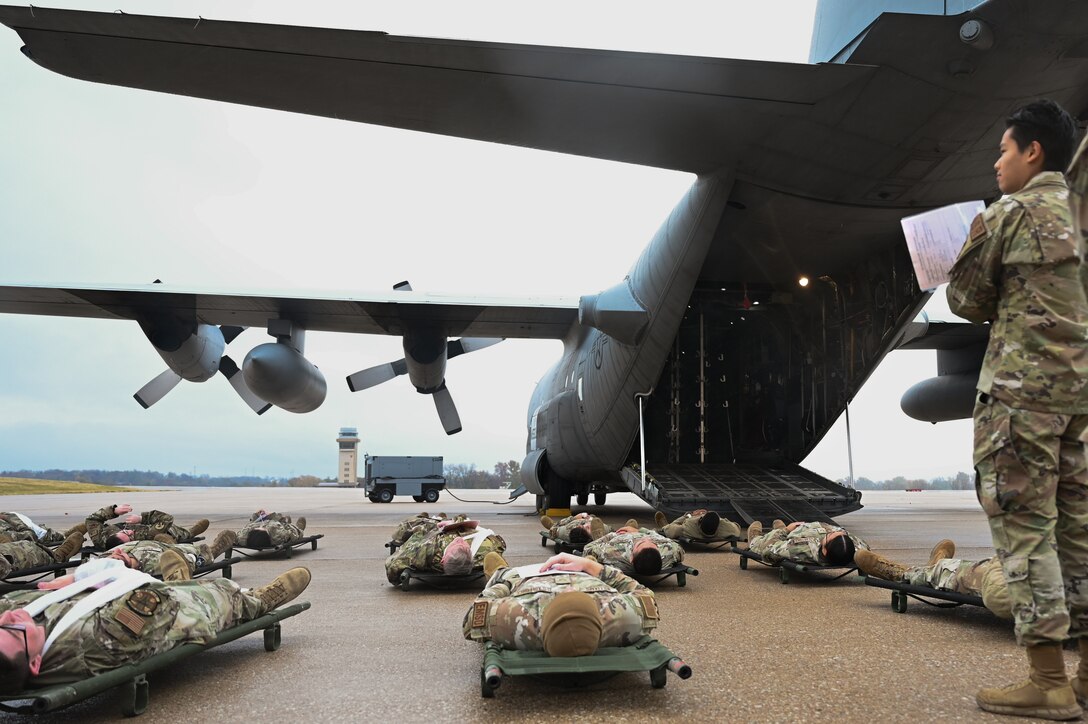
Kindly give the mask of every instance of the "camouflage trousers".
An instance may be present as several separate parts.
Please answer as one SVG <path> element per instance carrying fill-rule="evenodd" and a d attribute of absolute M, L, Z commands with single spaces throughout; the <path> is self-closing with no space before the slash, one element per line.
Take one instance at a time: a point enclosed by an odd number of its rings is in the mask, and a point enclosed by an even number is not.
<path fill-rule="evenodd" d="M 51 551 L 38 543 L 31 541 L 18 540 L 7 543 L 0 543 L 0 578 L 4 578 L 15 572 L 56 563 Z"/>
<path fill-rule="evenodd" d="M 1068 637 L 1088 637 L 1088 463 L 1085 450 L 1088 443 L 1088 415 L 1072 415 L 1016 409 L 992 399 L 987 403 L 977 402 L 974 413 L 974 458 L 977 496 L 988 517 L 994 546 L 1006 578 L 1018 642 L 1025 645 L 1059 642 Z"/>
<path fill-rule="evenodd" d="M 966 595 L 980 596 L 982 592 L 982 582 L 985 569 L 992 563 L 990 558 L 974 561 L 958 559 L 943 559 L 932 565 L 909 568 L 904 577 L 904 582 L 914 585 L 955 592 Z"/>

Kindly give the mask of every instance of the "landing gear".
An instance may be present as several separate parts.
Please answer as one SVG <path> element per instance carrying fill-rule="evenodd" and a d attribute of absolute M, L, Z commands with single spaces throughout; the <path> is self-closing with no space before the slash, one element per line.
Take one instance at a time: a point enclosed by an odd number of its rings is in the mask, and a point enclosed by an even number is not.
<path fill-rule="evenodd" d="M 603 506 L 606 502 L 607 492 L 600 491 L 602 492 L 594 492 L 594 503 L 599 506 Z"/>
<path fill-rule="evenodd" d="M 576 497 L 576 501 L 577 505 L 582 506 L 588 506 L 589 494 L 587 493 L 579 493 Z"/>

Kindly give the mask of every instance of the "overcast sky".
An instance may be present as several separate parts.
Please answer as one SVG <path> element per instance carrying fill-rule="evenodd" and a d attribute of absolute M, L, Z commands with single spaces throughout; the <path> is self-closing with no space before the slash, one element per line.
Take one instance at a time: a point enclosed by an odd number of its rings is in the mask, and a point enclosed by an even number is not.
<path fill-rule="evenodd" d="M 594 293 L 619 281 L 694 178 L 687 174 L 86 83 L 46 72 L 19 54 L 19 37 L 4 28 L 0 33 L 0 283 L 129 285 L 160 279 L 176 286 L 213 286 L 227 291 L 382 290 L 405 278 L 418 290 L 505 295 Z M 558 341 L 514 340 L 450 362 L 446 380 L 461 413 L 463 433 L 444 436 L 429 397 L 415 393 L 405 377 L 357 394 L 346 390 L 345 375 L 402 356 L 399 338 L 311 333 L 305 353 L 328 377 L 329 397 L 318 411 L 300 416 L 274 408 L 259 419 L 237 399 L 222 376 L 201 384 L 183 383 L 152 409 L 142 410 L 131 394 L 166 367 L 134 323 L 0 315 L 0 469 L 88 468 L 141 469 L 222 475 L 335 475 L 337 430 L 356 425 L 370 454 L 444 455 L 447 462 L 480 464 L 524 457 L 526 408 L 535 383 L 562 352 Z M 386 31 L 395 34 L 806 62 L 815 3 L 807 0 L 726 2 L 379 2 L 166 2 L 61 2 L 71 8 Z M 969 421 L 932 426 L 905 418 L 897 403 L 906 387 L 936 373 L 932 352 L 898 352 L 884 363 L 852 406 L 854 468 L 858 477 L 935 476 L 971 469 Z M 847 475 L 846 441 L 841 422 L 806 464 L 832 479 Z M 251 328 L 227 349 L 238 360 L 270 336 Z"/>

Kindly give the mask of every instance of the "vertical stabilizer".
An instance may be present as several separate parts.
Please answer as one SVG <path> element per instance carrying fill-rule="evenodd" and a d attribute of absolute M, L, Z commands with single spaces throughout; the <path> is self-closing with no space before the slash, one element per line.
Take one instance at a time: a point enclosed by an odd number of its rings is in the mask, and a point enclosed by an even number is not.
<path fill-rule="evenodd" d="M 815 16 L 809 62 L 814 63 L 834 62 L 839 63 L 847 62 L 854 48 L 860 41 L 871 24 L 883 13 L 894 13 L 936 15 L 958 15 L 983 4 L 983 0 L 868 0 L 862 3 L 855 0 L 818 0 Z"/>

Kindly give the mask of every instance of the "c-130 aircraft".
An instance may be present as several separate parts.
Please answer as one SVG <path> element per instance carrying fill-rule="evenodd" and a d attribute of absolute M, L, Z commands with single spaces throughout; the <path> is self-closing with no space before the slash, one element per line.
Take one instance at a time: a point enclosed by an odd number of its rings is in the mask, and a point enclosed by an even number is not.
<path fill-rule="evenodd" d="M 410 291 L 336 299 L 208 294 L 152 286 L 104 289 L 0 286 L 0 312 L 135 319 L 170 369 L 136 395 L 147 406 L 182 378 L 202 382 L 221 370 L 253 409 L 311 410 L 325 398 L 325 378 L 303 355 L 306 330 L 401 335 L 406 358 L 348 377 L 356 390 L 405 373 L 417 390 L 433 395 L 447 433 L 460 428 L 443 376 L 447 359 L 504 337 L 560 338 L 564 356 L 539 382 L 530 402 L 523 483 L 545 509 L 629 489 L 668 513 L 706 506 L 738 521 L 820 519 L 858 509 L 861 495 L 799 467 L 887 352 L 899 346 L 938 348 L 938 376 L 912 390 L 903 402 L 917 418 L 935 421 L 968 416 L 985 338 L 985 329 L 912 323 L 929 295 L 918 289 L 899 229 L 900 217 L 947 203 L 997 195 L 991 168 L 1004 114 L 1035 97 L 1052 97 L 1080 118 L 1088 101 L 1088 66 L 1083 49 L 1088 11 L 1081 3 L 1008 0 L 912 3 L 911 14 L 894 13 L 903 3 L 821 0 L 809 65 L 398 37 L 378 33 L 13 7 L 0 8 L 0 20 L 22 36 L 25 55 L 47 69 L 86 80 L 694 172 L 698 177 L 622 282 L 577 302 L 433 299 Z M 277 340 L 252 350 L 240 367 L 224 354 L 224 346 L 245 326 L 265 327 Z"/>

